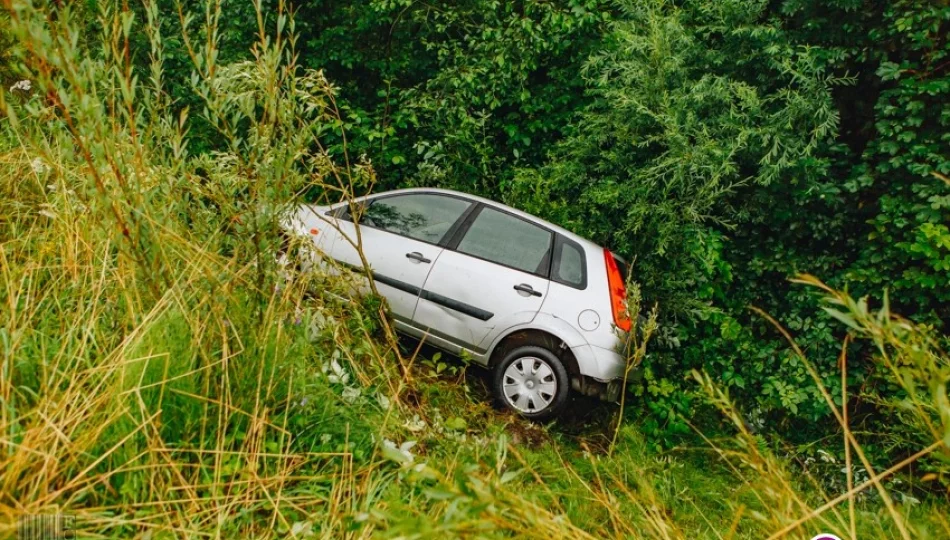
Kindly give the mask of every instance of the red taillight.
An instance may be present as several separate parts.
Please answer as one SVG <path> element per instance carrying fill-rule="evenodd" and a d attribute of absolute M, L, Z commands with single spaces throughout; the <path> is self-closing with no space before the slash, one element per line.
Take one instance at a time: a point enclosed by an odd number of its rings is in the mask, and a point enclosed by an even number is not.
<path fill-rule="evenodd" d="M 628 318 L 626 311 L 626 301 L 625 278 L 621 273 L 612 253 L 608 250 L 604 248 L 604 253 L 608 276 L 608 286 L 610 290 L 610 296 L 612 312 L 615 325 L 623 331 L 630 331 L 633 322 Z"/>

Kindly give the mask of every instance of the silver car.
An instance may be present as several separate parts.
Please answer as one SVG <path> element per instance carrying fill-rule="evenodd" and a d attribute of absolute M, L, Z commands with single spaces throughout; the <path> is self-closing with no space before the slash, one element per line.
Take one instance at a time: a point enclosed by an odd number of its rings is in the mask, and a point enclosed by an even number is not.
<path fill-rule="evenodd" d="M 489 200 L 449 190 L 422 188 L 386 192 L 328 206 L 301 206 L 288 225 L 295 233 L 311 237 L 319 254 L 346 267 L 362 269 L 352 212 L 358 214 L 362 249 L 379 292 L 387 298 L 397 330 L 457 355 L 465 355 L 492 370 L 493 392 L 499 402 L 528 418 L 547 419 L 562 411 L 571 390 L 610 401 L 618 397 L 625 366 L 622 346 L 631 324 L 625 313 L 624 263 L 606 249 L 536 217 Z"/>

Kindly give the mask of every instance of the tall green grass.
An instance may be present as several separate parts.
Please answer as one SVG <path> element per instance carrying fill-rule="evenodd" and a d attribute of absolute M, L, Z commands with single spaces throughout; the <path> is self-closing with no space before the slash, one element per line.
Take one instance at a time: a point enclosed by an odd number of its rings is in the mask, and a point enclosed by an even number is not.
<path fill-rule="evenodd" d="M 82 534 L 94 537 L 408 537 L 655 538 L 809 536 L 822 529 L 844 536 L 950 537 L 939 496 L 912 507 L 893 497 L 890 477 L 925 458 L 933 485 L 946 485 L 946 431 L 950 421 L 946 404 L 947 358 L 921 328 L 828 291 L 856 336 L 874 338 L 908 398 L 895 404 L 921 451 L 886 471 L 872 471 L 860 482 L 849 473 L 844 493 L 826 493 L 826 485 L 750 433 L 733 403 L 716 389 L 712 375 L 696 375 L 733 426 L 732 436 L 709 439 L 707 446 L 654 455 L 632 424 L 601 420 L 576 432 L 526 423 L 466 394 L 480 385 L 466 372 L 451 382 L 412 368 L 417 357 L 399 350 L 379 301 L 352 295 L 358 277 L 300 273 L 278 263 L 280 213 L 303 195 L 338 199 L 373 186 L 372 163 L 321 143 L 327 134 L 343 135 L 333 87 L 321 74 L 297 66 L 293 18 L 282 2 L 263 22 L 249 62 L 218 66 L 219 4 L 208 3 L 199 14 L 180 13 L 194 69 L 193 90 L 205 105 L 200 112 L 181 109 L 162 90 L 163 53 L 157 4 L 82 6 L 3 0 L 31 90 L 0 91 L 5 118 L 0 125 L 0 407 L 0 531 L 11 536 L 22 516 L 62 512 L 75 515 Z M 192 117 L 215 130 L 214 152 L 193 155 L 188 148 Z M 137 72 L 128 46 L 133 31 L 149 37 L 150 70 Z M 860 443 L 840 418 L 851 450 L 847 471 L 860 461 Z M 634 364 L 646 353 L 644 340 L 631 356 Z"/>

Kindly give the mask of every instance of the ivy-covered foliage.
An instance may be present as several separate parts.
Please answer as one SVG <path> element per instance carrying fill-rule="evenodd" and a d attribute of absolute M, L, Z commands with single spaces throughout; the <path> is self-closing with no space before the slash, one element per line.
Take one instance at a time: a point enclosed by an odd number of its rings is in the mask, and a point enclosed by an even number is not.
<path fill-rule="evenodd" d="M 699 325 L 700 332 L 687 347 L 687 364 L 715 364 L 731 358 L 733 363 L 719 368 L 746 406 L 760 414 L 766 426 L 792 436 L 810 436 L 821 430 L 826 413 L 809 376 L 775 331 L 744 307 L 754 305 L 771 312 L 807 347 L 831 393 L 840 392 L 837 361 L 843 327 L 817 308 L 813 298 L 786 278 L 802 271 L 824 276 L 833 283 L 880 304 L 887 290 L 892 308 L 946 333 L 950 322 L 950 281 L 946 226 L 950 221 L 950 184 L 945 180 L 950 167 L 950 53 L 946 38 L 950 9 L 935 2 L 888 2 L 870 6 L 848 2 L 817 3 L 786 2 L 777 17 L 836 77 L 853 76 L 857 84 L 834 88 L 834 102 L 842 120 L 837 135 L 817 146 L 812 158 L 824 171 L 805 183 L 781 182 L 760 189 L 749 187 L 738 192 L 746 207 L 723 255 L 734 276 L 724 294 L 724 315 L 719 327 Z M 861 428 L 875 434 L 881 450 L 897 451 L 903 447 L 889 417 L 877 413 L 880 400 L 894 397 L 895 389 L 883 383 L 870 360 L 856 361 L 849 372 L 849 387 L 861 389 L 854 406 Z"/>
<path fill-rule="evenodd" d="M 803 437 L 822 432 L 827 412 L 807 371 L 776 330 L 747 308 L 752 305 L 773 314 L 802 342 L 833 393 L 841 389 L 835 365 L 843 328 L 820 310 L 813 294 L 787 281 L 798 272 L 811 272 L 878 301 L 887 288 L 895 310 L 945 330 L 950 296 L 948 268 L 948 108 L 947 7 L 937 2 L 722 2 L 631 0 L 618 5 L 596 2 L 526 3 L 470 2 L 449 6 L 390 1 L 351 6 L 313 20 L 326 25 L 304 48 L 314 66 L 325 66 L 351 108 L 350 127 L 362 135 L 363 150 L 382 168 L 382 186 L 435 185 L 488 194 L 596 239 L 634 260 L 635 276 L 649 297 L 659 302 L 666 321 L 656 349 L 633 385 L 655 442 L 685 432 L 698 409 L 686 374 L 703 368 L 727 386 L 762 430 Z M 873 403 L 892 389 L 879 387 L 871 362 L 851 369 L 851 384 L 862 389 L 854 409 L 866 430 L 886 430 Z M 353 45 L 342 54 L 333 40 L 349 40 Z"/>
<path fill-rule="evenodd" d="M 349 2 L 299 2 L 297 16 L 302 65 L 325 71 L 329 79 L 340 87 L 339 96 L 352 151 L 366 154 L 373 160 L 385 187 L 439 184 L 495 196 L 517 165 L 541 163 L 549 146 L 560 138 L 573 112 L 584 103 L 584 81 L 577 75 L 581 65 L 597 48 L 603 23 L 611 18 L 611 2 L 604 0 L 576 0 L 553 2 L 479 0 L 420 2 L 411 0 L 360 0 Z M 235 36 L 254 29 L 235 29 Z M 232 40 L 238 50 L 243 39 Z"/>

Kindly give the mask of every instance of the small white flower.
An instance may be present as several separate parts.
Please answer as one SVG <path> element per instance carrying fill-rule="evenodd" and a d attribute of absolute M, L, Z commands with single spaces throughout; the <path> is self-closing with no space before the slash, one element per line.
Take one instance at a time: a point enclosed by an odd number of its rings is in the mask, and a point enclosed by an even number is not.
<path fill-rule="evenodd" d="M 313 342 L 318 340 L 327 324 L 327 320 L 321 310 L 319 309 L 313 311 L 308 330 L 308 337 L 309 341 Z"/>
<path fill-rule="evenodd" d="M 404 425 L 409 431 L 416 432 L 424 430 L 426 427 L 427 423 L 418 416 L 419 415 L 414 415 L 413 419 L 407 421 Z"/>
<path fill-rule="evenodd" d="M 335 384 L 346 384 L 349 380 L 349 375 L 335 358 L 329 364 L 324 366 L 323 372 L 328 374 L 328 381 Z"/>
<path fill-rule="evenodd" d="M 308 537 L 313 536 L 312 525 L 308 520 L 303 522 L 296 522 L 292 525 L 291 530 L 291 534 L 295 537 Z"/>
<path fill-rule="evenodd" d="M 38 211 L 39 214 L 49 218 L 54 219 L 58 218 L 58 215 L 52 211 L 51 206 L 47 204 L 42 204 L 41 207 L 42 209 Z"/>
<path fill-rule="evenodd" d="M 29 92 L 32 88 L 32 84 L 30 80 L 21 80 L 13 84 L 9 89 L 11 93 L 16 91 Z"/>
<path fill-rule="evenodd" d="M 342 393 L 342 397 L 345 402 L 349 404 L 353 403 L 360 397 L 361 393 L 360 389 L 355 387 L 345 387 Z"/>
<path fill-rule="evenodd" d="M 409 464 L 413 463 L 415 456 L 410 451 L 417 443 L 414 441 L 406 441 L 397 447 L 397 446 L 392 440 L 384 439 L 383 444 L 385 449 L 389 450 L 397 462 L 400 461 Z"/>
<path fill-rule="evenodd" d="M 49 167 L 40 157 L 36 157 L 31 161 L 30 166 L 34 173 L 39 174 L 43 174 L 49 171 Z"/>
<path fill-rule="evenodd" d="M 899 493 L 903 504 L 915 505 L 920 504 L 920 500 L 912 496 L 905 493 Z"/>

